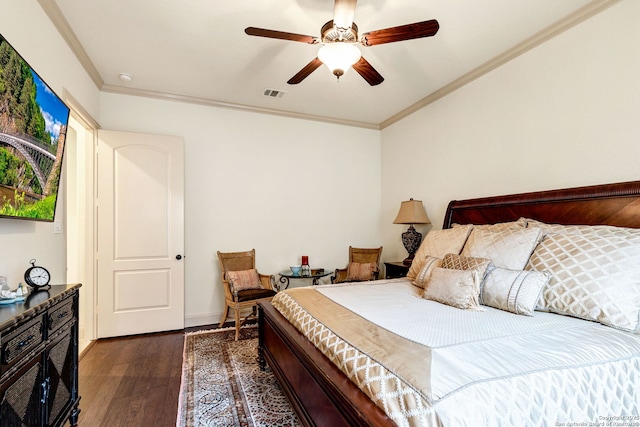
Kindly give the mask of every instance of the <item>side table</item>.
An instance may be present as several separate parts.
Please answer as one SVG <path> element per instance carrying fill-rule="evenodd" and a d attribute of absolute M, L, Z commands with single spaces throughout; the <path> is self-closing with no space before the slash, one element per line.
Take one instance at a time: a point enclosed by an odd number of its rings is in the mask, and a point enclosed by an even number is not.
<path fill-rule="evenodd" d="M 398 278 L 405 277 L 409 270 L 411 265 L 404 264 L 401 260 L 398 262 L 384 262 L 385 268 L 385 278 L 388 279 Z"/>
<path fill-rule="evenodd" d="M 333 273 L 333 270 L 329 269 L 313 269 L 311 274 L 307 275 L 297 274 L 297 275 L 292 273 L 291 270 L 285 270 L 278 273 L 280 277 L 278 281 L 283 285 L 278 286 L 278 291 L 288 288 L 290 283 L 290 279 L 312 279 L 312 285 L 318 285 L 320 278 L 327 276 Z"/>

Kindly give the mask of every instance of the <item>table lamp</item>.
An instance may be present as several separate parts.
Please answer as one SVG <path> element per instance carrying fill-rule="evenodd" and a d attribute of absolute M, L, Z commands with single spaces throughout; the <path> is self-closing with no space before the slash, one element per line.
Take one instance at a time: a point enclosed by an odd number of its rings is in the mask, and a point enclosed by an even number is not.
<path fill-rule="evenodd" d="M 409 255 L 403 262 L 406 265 L 410 265 L 420 245 L 422 237 L 422 234 L 413 228 L 413 224 L 429 224 L 430 222 L 423 205 L 422 201 L 411 198 L 410 200 L 401 202 L 401 206 L 396 218 L 393 222 L 395 224 L 409 224 L 408 230 L 402 234 L 402 242 Z"/>

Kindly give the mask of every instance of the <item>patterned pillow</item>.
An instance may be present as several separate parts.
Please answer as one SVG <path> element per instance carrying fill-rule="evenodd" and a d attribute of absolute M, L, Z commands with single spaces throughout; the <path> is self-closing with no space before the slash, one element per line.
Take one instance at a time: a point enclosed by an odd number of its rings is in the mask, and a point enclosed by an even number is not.
<path fill-rule="evenodd" d="M 538 228 L 522 228 L 518 229 L 508 229 L 498 232 L 486 230 L 473 230 L 460 255 L 483 258 L 488 258 L 497 267 L 505 268 L 515 270 L 520 270 L 524 269 L 531 254 L 538 243 L 541 235 L 541 230 Z"/>
<path fill-rule="evenodd" d="M 257 289 L 261 288 L 261 284 L 260 280 L 259 275 L 256 269 L 248 269 L 250 270 L 233 271 L 229 271 L 226 273 L 227 279 L 230 283 L 231 289 L 234 294 L 242 290 L 253 289 Z"/>
<path fill-rule="evenodd" d="M 440 230 L 433 230 L 426 235 L 414 257 L 413 262 L 407 274 L 407 278 L 414 281 L 424 265 L 427 255 L 437 258 L 442 258 L 448 253 L 452 253 L 459 254 L 463 247 L 473 227 L 472 225 L 463 225 L 455 228 Z"/>
<path fill-rule="evenodd" d="M 426 289 L 423 294 L 424 298 L 462 309 L 479 309 L 479 285 L 480 281 L 479 274 L 476 270 L 459 270 L 439 268 L 435 268 L 431 275 Z"/>
<path fill-rule="evenodd" d="M 548 234 L 553 233 L 566 234 L 566 232 L 571 232 L 576 226 L 571 226 L 556 224 L 547 224 L 543 222 L 533 219 L 526 219 L 526 220 L 529 227 L 536 227 L 541 229 L 543 237 Z"/>
<path fill-rule="evenodd" d="M 377 265 L 374 263 L 360 263 L 350 262 L 347 267 L 347 281 L 368 281 L 373 279 L 373 274 L 377 269 Z"/>
<path fill-rule="evenodd" d="M 491 268 L 484 282 L 481 293 L 480 300 L 482 304 L 517 314 L 522 314 L 532 316 L 541 293 L 542 289 L 549 279 L 549 274 L 545 272 L 531 271 L 523 271 L 511 270 L 495 267 L 497 268 Z"/>
<path fill-rule="evenodd" d="M 487 269 L 491 263 L 489 259 L 469 257 L 453 254 L 447 254 L 443 259 L 442 268 L 448 269 L 467 270 L 474 270 L 479 272 L 482 279 Z"/>
<path fill-rule="evenodd" d="M 427 256 L 423 267 L 418 274 L 415 280 L 413 283 L 418 286 L 424 289 L 426 286 L 433 270 L 442 266 L 443 261 L 442 259 L 429 256 Z"/>
<path fill-rule="evenodd" d="M 492 224 L 474 224 L 474 229 L 478 229 L 482 230 L 498 232 L 512 229 L 521 229 L 527 227 L 527 219 L 523 218 L 519 218 L 519 219 L 515 221 L 507 222 Z M 459 227 L 459 224 L 453 224 L 452 227 Z"/>
<path fill-rule="evenodd" d="M 627 228 L 607 226 L 558 226 L 563 228 L 567 234 L 549 233 L 536 248 L 527 266 L 528 270 L 547 271 L 551 274 L 549 282 L 544 288 L 538 309 L 564 314 L 595 321 L 628 331 L 640 333 L 640 230 Z"/>
<path fill-rule="evenodd" d="M 598 225 L 594 226 L 584 225 L 573 225 L 551 224 L 547 224 L 536 220 L 528 219 L 529 226 L 541 228 L 543 237 L 552 233 L 564 235 L 570 234 L 574 235 L 593 236 L 607 237 L 613 234 L 620 234 L 622 230 L 627 230 L 633 233 L 637 232 L 639 230 L 606 225 Z"/>

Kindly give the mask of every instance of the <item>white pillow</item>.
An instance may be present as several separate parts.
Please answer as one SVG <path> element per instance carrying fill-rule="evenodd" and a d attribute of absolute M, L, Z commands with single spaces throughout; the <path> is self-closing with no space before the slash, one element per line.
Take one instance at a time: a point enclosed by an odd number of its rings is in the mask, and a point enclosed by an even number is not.
<path fill-rule="evenodd" d="M 499 231 L 503 231 L 511 229 L 521 229 L 527 227 L 527 219 L 523 218 L 519 218 L 519 219 L 515 221 L 505 222 L 493 224 L 473 224 L 474 229 L 478 229 L 482 230 L 498 232 Z M 461 224 L 453 224 L 452 227 L 459 227 Z"/>
<path fill-rule="evenodd" d="M 431 256 L 427 256 L 423 267 L 417 275 L 415 280 L 413 282 L 415 285 L 424 289 L 426 286 L 433 270 L 442 266 L 443 260 L 439 258 L 436 258 Z"/>
<path fill-rule="evenodd" d="M 499 232 L 495 232 L 481 229 L 472 231 L 460 255 L 465 256 L 490 259 L 494 266 L 504 268 L 515 270 L 523 270 L 531 254 L 538 243 L 541 236 L 541 230 L 538 228 L 522 228 L 518 229 L 506 229 Z"/>
<path fill-rule="evenodd" d="M 459 254 L 463 247 L 473 227 L 472 225 L 465 225 L 454 228 L 439 230 L 433 230 L 426 235 L 416 253 L 412 264 L 407 274 L 407 278 L 414 281 L 424 265 L 427 256 L 431 256 L 437 258 L 443 258 L 448 253 L 452 253 Z"/>
<path fill-rule="evenodd" d="M 600 226 L 595 227 L 583 226 L 567 226 L 566 234 L 549 232 L 535 250 L 527 266 L 527 270 L 548 271 L 551 276 L 548 284 L 544 288 L 537 308 L 540 309 L 590 320 L 628 331 L 640 333 L 640 230 L 620 227 Z"/>
<path fill-rule="evenodd" d="M 545 272 L 515 270 L 511 270 L 500 268 L 490 268 L 482 288 L 480 300 L 482 304 L 514 313 L 532 316 L 543 287 L 549 280 L 549 274 Z"/>
<path fill-rule="evenodd" d="M 424 298 L 462 309 L 479 309 L 479 285 L 480 281 L 479 274 L 476 270 L 455 270 L 451 269 L 435 268 L 431 274 L 427 287 L 423 294 Z"/>

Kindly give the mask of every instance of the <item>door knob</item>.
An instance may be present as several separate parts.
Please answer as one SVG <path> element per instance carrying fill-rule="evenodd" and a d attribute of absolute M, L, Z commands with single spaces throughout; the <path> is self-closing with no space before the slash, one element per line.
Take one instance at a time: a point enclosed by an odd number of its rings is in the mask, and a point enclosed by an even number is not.
<path fill-rule="evenodd" d="M 183 259 L 182 258 L 182 255 L 178 254 L 177 256 L 176 254 L 176 259 L 179 260 Z"/>

